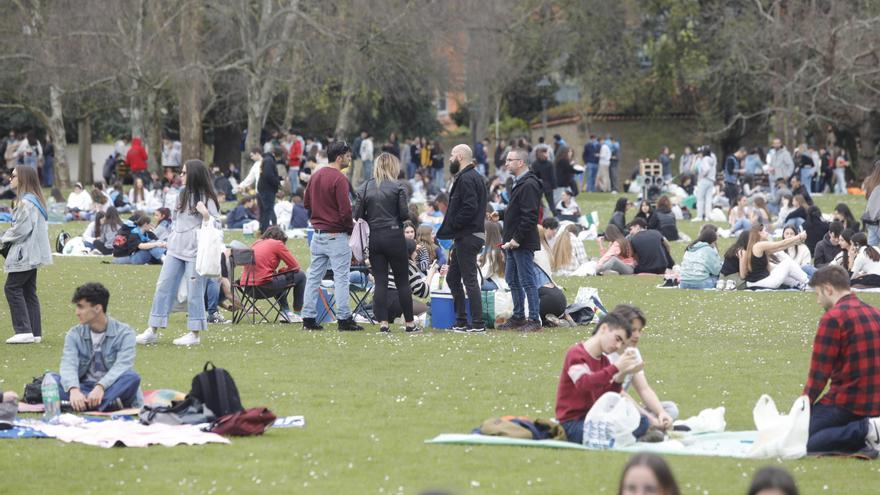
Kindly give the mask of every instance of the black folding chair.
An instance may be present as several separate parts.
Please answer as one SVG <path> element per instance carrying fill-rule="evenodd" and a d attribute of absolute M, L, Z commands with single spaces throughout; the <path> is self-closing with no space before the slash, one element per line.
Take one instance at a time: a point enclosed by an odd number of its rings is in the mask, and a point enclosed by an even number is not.
<path fill-rule="evenodd" d="M 255 270 L 255 259 L 253 249 L 232 249 L 231 260 L 231 283 L 232 287 L 233 323 L 238 324 L 250 313 L 254 325 L 257 321 L 256 315 L 260 316 L 262 321 L 277 323 L 281 315 L 281 307 L 277 299 L 279 297 L 286 297 L 292 285 L 271 291 L 253 285 Z M 250 267 L 246 275 L 240 279 L 236 274 L 236 267 Z M 267 304 L 268 308 L 261 308 L 258 303 L 263 301 Z M 269 317 L 274 314 L 274 319 Z"/>
<path fill-rule="evenodd" d="M 366 317 L 370 324 L 375 324 L 373 316 L 366 308 L 368 300 L 372 294 L 374 286 L 369 283 L 370 271 L 370 267 L 364 264 L 362 265 L 351 265 L 351 272 L 357 272 L 363 274 L 363 284 L 350 283 L 349 288 L 350 297 L 355 304 L 352 314 L 360 314 Z"/>

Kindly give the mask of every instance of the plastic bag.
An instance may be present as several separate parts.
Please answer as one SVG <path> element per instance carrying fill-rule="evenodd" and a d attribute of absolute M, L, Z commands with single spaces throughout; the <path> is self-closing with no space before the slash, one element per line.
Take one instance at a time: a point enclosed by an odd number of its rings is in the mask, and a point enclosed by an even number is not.
<path fill-rule="evenodd" d="M 580 287 L 574 300 L 573 304 L 582 304 L 590 307 L 599 318 L 601 318 L 608 312 L 602 303 L 597 289 L 590 287 Z"/>
<path fill-rule="evenodd" d="M 726 421 L 724 416 L 726 411 L 725 407 L 719 407 L 717 408 L 710 408 L 702 410 L 697 416 L 693 416 L 687 419 L 676 421 L 673 426 L 686 426 L 691 433 L 717 433 L 724 432 L 726 428 Z"/>
<path fill-rule="evenodd" d="M 608 449 L 616 447 L 622 447 L 634 444 L 636 440 L 632 433 L 640 424 L 640 415 L 634 403 L 618 393 L 608 392 L 601 396 L 589 411 L 585 419 L 583 431 L 583 446 L 599 449 Z"/>
<path fill-rule="evenodd" d="M 221 276 L 221 256 L 225 247 L 223 243 L 223 232 L 215 226 L 213 220 L 208 220 L 203 222 L 202 226 L 198 233 L 198 246 L 195 269 L 200 276 L 216 278 Z"/>
<path fill-rule="evenodd" d="M 806 456 L 806 447 L 809 435 L 810 405 L 808 396 L 802 396 L 795 400 L 788 415 L 780 415 L 772 398 L 765 394 L 760 397 L 753 410 L 753 416 L 758 434 L 758 439 L 751 449 L 750 456 L 758 458 L 780 457 L 784 459 L 796 459 Z"/>
<path fill-rule="evenodd" d="M 369 225 L 363 218 L 356 220 L 349 242 L 353 257 L 359 262 L 365 262 L 367 250 L 368 249 L 370 232 Z"/>

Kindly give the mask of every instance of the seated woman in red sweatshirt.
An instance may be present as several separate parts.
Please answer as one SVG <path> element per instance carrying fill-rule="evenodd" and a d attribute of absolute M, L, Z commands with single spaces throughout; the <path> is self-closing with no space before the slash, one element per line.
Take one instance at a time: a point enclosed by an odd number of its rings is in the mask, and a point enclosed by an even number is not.
<path fill-rule="evenodd" d="M 621 384 L 614 381 L 615 375 L 619 372 L 624 375 L 638 372 L 644 365 L 634 353 L 624 353 L 615 364 L 611 364 L 606 354 L 614 353 L 621 349 L 631 336 L 631 324 L 618 314 L 609 313 L 599 322 L 597 331 L 586 341 L 577 343 L 567 351 L 557 391 L 556 408 L 556 418 L 566 431 L 568 441 L 583 444 L 583 429 L 585 417 L 596 401 L 607 392 L 622 392 Z M 648 418 L 644 418 L 633 434 L 638 438 L 648 429 Z"/>
<path fill-rule="evenodd" d="M 282 311 L 281 316 L 283 322 L 290 323 L 302 322 L 301 317 L 297 313 L 302 310 L 306 276 L 301 270 L 298 262 L 286 247 L 287 238 L 283 230 L 277 226 L 270 226 L 252 246 L 255 264 L 244 268 L 241 278 L 242 285 L 258 287 L 264 296 L 275 296 Z M 291 284 L 293 288 L 293 313 L 290 309 L 287 298 Z M 281 261 L 285 262 L 285 267 L 279 271 Z"/>

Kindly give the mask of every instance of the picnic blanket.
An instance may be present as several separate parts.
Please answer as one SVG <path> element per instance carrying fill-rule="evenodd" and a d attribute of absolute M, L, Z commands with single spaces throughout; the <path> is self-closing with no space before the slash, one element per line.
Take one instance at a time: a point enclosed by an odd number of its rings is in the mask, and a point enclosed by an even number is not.
<path fill-rule="evenodd" d="M 694 434 L 684 434 L 679 437 L 656 443 L 645 443 L 641 442 L 625 447 L 616 447 L 609 451 L 630 453 L 647 452 L 660 454 L 752 458 L 750 452 L 758 437 L 758 431 L 741 431 L 733 432 Z M 569 442 L 553 440 L 530 440 L 474 434 L 441 434 L 424 442 L 428 444 L 452 444 L 502 446 L 516 446 L 546 448 L 593 451 L 597 450 L 582 445 Z"/>
<path fill-rule="evenodd" d="M 56 438 L 67 443 L 73 442 L 106 448 L 117 446 L 138 447 L 146 447 L 152 445 L 174 446 L 183 444 L 188 445 L 201 445 L 209 443 L 218 443 L 229 444 L 229 440 L 215 433 L 203 432 L 198 425 L 171 425 L 159 424 L 143 425 L 136 421 L 121 419 L 110 419 L 102 421 L 90 421 L 64 413 L 59 424 L 52 424 L 35 421 L 16 423 L 16 426 L 26 426 L 47 436 Z"/>
<path fill-rule="evenodd" d="M 15 424 L 12 429 L 0 430 L 0 439 L 9 439 L 32 438 L 47 438 L 49 437 L 45 434 L 28 426 Z"/>

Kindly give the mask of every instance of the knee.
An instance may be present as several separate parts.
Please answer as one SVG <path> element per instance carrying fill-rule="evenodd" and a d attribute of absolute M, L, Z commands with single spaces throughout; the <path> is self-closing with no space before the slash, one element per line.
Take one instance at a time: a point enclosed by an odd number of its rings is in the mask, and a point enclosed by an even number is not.
<path fill-rule="evenodd" d="M 664 410 L 673 420 L 677 420 L 679 417 L 679 411 L 678 407 L 676 403 L 672 401 L 662 401 L 661 404 Z"/>

